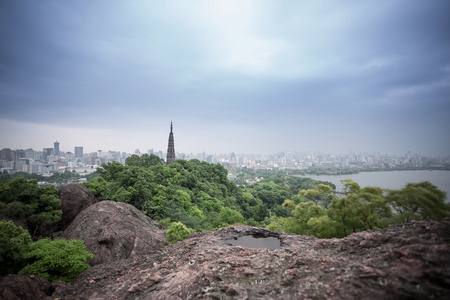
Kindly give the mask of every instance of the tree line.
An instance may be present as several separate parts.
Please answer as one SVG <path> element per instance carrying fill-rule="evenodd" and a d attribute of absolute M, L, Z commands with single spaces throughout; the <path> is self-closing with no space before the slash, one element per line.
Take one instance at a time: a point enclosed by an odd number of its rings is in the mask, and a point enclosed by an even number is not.
<path fill-rule="evenodd" d="M 297 193 L 299 189 L 313 187 L 321 182 L 310 179 L 279 175 L 269 176 L 264 180 L 251 187 L 238 186 L 227 178 L 229 171 L 219 164 L 213 164 L 196 160 L 176 160 L 166 167 L 164 161 L 157 156 L 145 154 L 141 156 L 133 155 L 126 159 L 125 165 L 115 162 L 105 164 L 98 170 L 99 176 L 84 184 L 97 197 L 131 204 L 153 219 L 166 226 L 174 222 L 179 222 L 196 231 L 207 230 L 213 230 L 236 223 L 243 223 L 254 226 L 267 226 L 271 215 L 283 217 L 291 216 L 290 211 L 282 206 L 284 200 Z"/>
<path fill-rule="evenodd" d="M 296 196 L 284 201 L 283 206 L 288 208 L 294 216 L 286 218 L 274 218 L 273 222 L 266 227 L 270 229 L 303 235 L 313 235 L 320 238 L 341 238 L 355 232 L 370 230 L 381 230 L 392 224 L 399 224 L 415 220 L 438 221 L 450 216 L 450 204 L 445 202 L 446 193 L 440 190 L 430 182 L 410 183 L 400 190 L 384 190 L 378 187 L 366 187 L 362 188 L 354 181 L 348 179 L 343 180 L 345 196 L 340 198 L 333 194 L 329 186 L 317 185 L 314 189 L 300 190 Z"/>
<path fill-rule="evenodd" d="M 11 174 L 0 174 L 0 181 L 4 181 L 13 179 L 17 178 L 34 179 L 40 182 L 60 183 L 65 183 L 69 181 L 77 181 L 82 178 L 86 178 L 88 181 L 94 177 L 98 176 L 95 172 L 87 175 L 81 175 L 74 171 L 71 172 L 67 170 L 63 172 L 54 173 L 50 176 L 44 176 L 36 173 L 18 172 Z"/>

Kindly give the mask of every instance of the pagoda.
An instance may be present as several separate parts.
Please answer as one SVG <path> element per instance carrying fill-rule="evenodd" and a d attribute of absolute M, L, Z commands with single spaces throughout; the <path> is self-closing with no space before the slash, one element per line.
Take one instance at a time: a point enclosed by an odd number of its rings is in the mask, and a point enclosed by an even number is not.
<path fill-rule="evenodd" d="M 169 165 L 171 162 L 175 160 L 175 152 L 174 145 L 173 128 L 172 123 L 171 121 L 170 132 L 169 137 L 167 154 L 166 161 L 166 165 Z"/>

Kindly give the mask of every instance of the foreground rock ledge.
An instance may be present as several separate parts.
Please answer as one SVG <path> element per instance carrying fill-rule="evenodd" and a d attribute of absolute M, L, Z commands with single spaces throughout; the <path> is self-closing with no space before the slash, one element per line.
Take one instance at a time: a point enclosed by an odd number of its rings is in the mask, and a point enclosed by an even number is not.
<path fill-rule="evenodd" d="M 391 226 L 381 232 L 371 231 L 354 234 L 343 239 L 317 239 L 313 237 L 275 233 L 259 228 L 240 226 L 224 228 L 214 232 L 193 233 L 188 239 L 165 248 L 155 254 L 95 266 L 81 274 L 73 285 L 57 287 L 55 293 L 67 299 L 191 299 L 195 298 L 216 299 L 402 299 L 412 298 L 421 299 L 446 299 L 450 293 L 450 218 L 440 222 L 413 222 L 402 225 Z M 277 250 L 253 249 L 228 246 L 225 240 L 231 237 L 252 233 L 278 237 L 282 243 L 282 248 Z"/>

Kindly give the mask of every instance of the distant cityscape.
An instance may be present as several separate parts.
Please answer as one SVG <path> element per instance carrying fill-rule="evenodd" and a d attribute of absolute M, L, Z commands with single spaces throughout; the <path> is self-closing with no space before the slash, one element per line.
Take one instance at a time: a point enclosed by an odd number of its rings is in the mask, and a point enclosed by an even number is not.
<path fill-rule="evenodd" d="M 281 152 L 269 155 L 265 154 L 237 154 L 233 153 L 221 154 L 209 154 L 204 152 L 195 154 L 176 153 L 176 159 L 190 160 L 195 159 L 212 163 L 219 163 L 229 170 L 244 168 L 259 169 L 304 170 L 311 168 L 328 169 L 331 174 L 333 169 L 376 169 L 399 168 L 450 168 L 450 156 L 436 158 L 407 153 L 401 156 L 382 154 L 326 154 L 318 152 L 311 153 L 299 152 Z M 40 152 L 32 149 L 18 149 L 2 148 L 0 158 L 0 170 L 2 174 L 8 173 L 13 174 L 17 172 L 35 173 L 45 175 L 51 175 L 55 173 L 68 171 L 86 175 L 95 171 L 97 167 L 110 162 L 118 162 L 124 165 L 126 158 L 134 154 L 141 156 L 143 153 L 137 148 L 134 153 L 129 153 L 117 151 L 98 151 L 84 154 L 83 146 L 74 147 L 73 152 L 60 150 L 60 144 L 57 140 L 52 147 L 44 148 Z M 166 152 L 149 149 L 146 154 L 153 154 L 166 160 Z"/>

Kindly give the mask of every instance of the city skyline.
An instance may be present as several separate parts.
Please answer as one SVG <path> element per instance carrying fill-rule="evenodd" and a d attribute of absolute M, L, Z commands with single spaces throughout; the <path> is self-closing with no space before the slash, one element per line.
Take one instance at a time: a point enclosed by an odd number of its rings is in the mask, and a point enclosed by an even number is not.
<path fill-rule="evenodd" d="M 207 156 L 218 156 L 223 157 L 232 155 L 256 157 L 287 157 L 291 156 L 302 157 L 329 157 L 333 158 L 352 157 L 378 157 L 401 158 L 412 158 L 443 159 L 448 162 L 450 159 L 450 155 L 429 156 L 409 151 L 402 153 L 384 153 L 377 151 L 370 151 L 356 152 L 351 150 L 346 152 L 326 152 L 317 150 L 311 151 L 300 151 L 296 150 L 290 151 L 282 150 L 275 152 L 257 152 L 253 153 L 247 152 L 228 152 L 224 151 L 216 152 L 209 152 L 205 151 L 195 152 L 183 152 L 175 150 L 176 159 L 192 159 L 202 156 L 204 161 Z M 59 149 L 60 142 L 55 140 L 54 144 L 58 144 L 58 148 L 52 147 L 35 148 L 31 147 L 18 148 L 10 147 L 2 147 L 0 150 L 6 150 L 16 152 L 31 150 L 36 153 L 44 153 L 44 155 L 53 155 L 56 159 L 59 153 L 62 158 L 70 153 L 74 158 L 83 156 L 101 155 L 108 156 L 108 153 L 114 153 L 126 157 L 136 154 L 140 156 L 144 154 L 154 154 L 161 157 L 166 161 L 168 152 L 164 149 L 154 148 L 141 149 L 137 148 L 132 151 L 124 151 L 120 149 L 108 149 L 102 148 L 92 151 L 86 151 L 86 148 L 82 146 L 74 146 L 73 149 L 65 149 L 64 145 Z"/>
<path fill-rule="evenodd" d="M 166 150 L 168 125 L 173 120 L 177 153 L 273 153 L 284 151 L 339 153 L 376 153 L 399 155 L 409 152 L 434 157 L 450 155 L 450 139 L 447 132 L 450 127 L 450 58 L 449 18 L 450 2 L 443 0 L 427 2 L 417 0 L 281 2 L 257 1 L 199 1 L 193 4 L 176 1 L 93 2 L 19 1 L 5 0 L 0 5 L 0 37 L 3 42 L 0 48 L 0 148 L 43 150 L 59 140 L 63 151 L 74 151 L 74 146 L 83 146 L 85 153 L 104 150 L 147 153 L 148 149 Z"/>
<path fill-rule="evenodd" d="M 187 160 L 195 159 L 215 164 L 220 164 L 229 170 L 245 168 L 253 169 L 310 170 L 317 174 L 318 171 L 325 174 L 338 174 L 343 169 L 352 171 L 370 169 L 374 170 L 399 169 L 408 168 L 412 170 L 422 169 L 449 170 L 450 164 L 450 156 L 437 158 L 421 156 L 413 153 L 407 153 L 401 156 L 375 153 L 371 154 L 339 154 L 284 152 L 274 153 L 268 155 L 264 154 L 220 153 L 202 153 L 192 154 L 180 153 L 174 154 L 172 133 L 171 135 L 167 155 L 160 150 L 148 151 L 149 156 L 154 154 L 165 161 L 168 166 L 174 159 Z M 83 147 L 75 147 L 75 153 L 60 151 L 58 142 L 54 142 L 54 148 L 44 148 L 42 152 L 31 149 L 19 150 L 13 150 L 9 148 L 3 148 L 0 152 L 0 168 L 2 174 L 6 173 L 13 174 L 17 172 L 44 174 L 53 174 L 63 172 L 91 173 L 98 167 L 109 163 L 118 162 L 124 165 L 130 156 L 135 154 L 139 155 L 146 154 L 136 150 L 136 154 L 117 151 L 100 151 L 84 153 Z"/>

